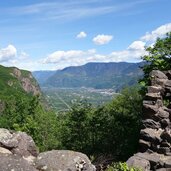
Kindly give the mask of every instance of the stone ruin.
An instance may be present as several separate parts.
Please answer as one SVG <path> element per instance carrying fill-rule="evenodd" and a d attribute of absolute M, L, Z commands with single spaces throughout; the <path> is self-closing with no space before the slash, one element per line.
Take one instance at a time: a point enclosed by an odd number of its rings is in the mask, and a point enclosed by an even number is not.
<path fill-rule="evenodd" d="M 151 85 L 148 88 L 148 92 L 147 92 L 143 102 L 143 113 L 142 128 L 140 132 L 139 148 L 139 152 L 135 154 L 130 158 L 128 159 L 127 164 L 130 166 L 138 167 L 145 171 L 153 170 L 162 171 L 171 171 L 171 71 L 162 72 L 158 70 L 153 70 L 150 74 Z"/>

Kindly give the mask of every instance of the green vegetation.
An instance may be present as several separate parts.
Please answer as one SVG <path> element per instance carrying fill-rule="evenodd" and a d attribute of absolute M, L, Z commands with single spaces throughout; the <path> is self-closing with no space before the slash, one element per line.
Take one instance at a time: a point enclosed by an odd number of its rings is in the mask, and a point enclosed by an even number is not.
<path fill-rule="evenodd" d="M 145 86 L 149 85 L 150 78 L 149 73 L 153 70 L 158 70 L 162 71 L 169 70 L 171 69 L 171 33 L 169 33 L 163 38 L 158 38 L 155 44 L 152 46 L 147 47 L 146 50 L 148 54 L 142 57 L 142 58 L 146 63 L 147 64 L 142 67 L 144 74 L 144 76 L 142 80 L 140 81 L 143 86 Z"/>
<path fill-rule="evenodd" d="M 126 89 L 122 91 L 121 95 L 119 95 L 114 99 L 107 105 L 96 108 L 94 108 L 85 101 L 75 104 L 72 108 L 63 118 L 62 130 L 61 138 L 64 149 L 68 149 L 80 151 L 90 155 L 108 154 L 112 154 L 117 160 L 124 160 L 128 158 L 137 149 L 140 125 L 141 110 L 142 106 L 142 101 L 141 97 L 138 93 L 138 91 L 135 87 L 130 89 Z"/>
<path fill-rule="evenodd" d="M 118 162 L 120 163 L 114 163 L 105 170 L 108 171 L 141 171 L 141 169 L 131 167 L 127 167 L 129 166 L 125 163 Z"/>

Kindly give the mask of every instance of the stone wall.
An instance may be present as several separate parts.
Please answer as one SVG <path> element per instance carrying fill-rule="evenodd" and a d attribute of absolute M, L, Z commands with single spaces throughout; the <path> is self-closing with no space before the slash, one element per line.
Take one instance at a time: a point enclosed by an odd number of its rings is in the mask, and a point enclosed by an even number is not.
<path fill-rule="evenodd" d="M 151 82 L 143 102 L 143 113 L 142 128 L 140 132 L 139 148 L 139 152 L 127 160 L 128 165 L 138 167 L 145 171 L 152 170 L 163 170 L 161 171 L 171 170 L 171 71 L 162 72 L 157 70 L 155 70 L 150 73 Z"/>

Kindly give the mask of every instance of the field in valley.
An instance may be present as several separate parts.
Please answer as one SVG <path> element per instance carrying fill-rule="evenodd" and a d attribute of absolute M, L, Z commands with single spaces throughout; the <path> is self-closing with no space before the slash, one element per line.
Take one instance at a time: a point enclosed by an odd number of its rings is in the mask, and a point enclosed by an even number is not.
<path fill-rule="evenodd" d="M 96 106 L 104 104 L 112 100 L 117 94 L 111 89 L 101 89 L 83 88 L 45 88 L 46 87 L 42 88 L 42 92 L 43 91 L 48 102 L 52 108 L 56 111 L 65 111 L 69 110 L 74 102 L 78 100 L 82 100 L 85 99 L 93 105 Z"/>

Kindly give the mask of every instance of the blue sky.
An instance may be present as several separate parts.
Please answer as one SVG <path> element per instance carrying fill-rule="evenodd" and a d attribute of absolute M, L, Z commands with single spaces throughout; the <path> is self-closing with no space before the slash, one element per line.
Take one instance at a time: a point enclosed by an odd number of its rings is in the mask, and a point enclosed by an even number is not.
<path fill-rule="evenodd" d="M 26 1 L 20 0 L 6 0 L 4 1 L 0 1 L 0 64 L 7 66 L 16 66 L 23 69 L 32 70 L 48 70 L 61 69 L 68 66 L 75 66 L 84 64 L 88 62 L 117 62 L 121 61 L 134 62 L 140 61 L 140 57 L 145 54 L 144 46 L 151 45 L 154 43 L 157 37 L 163 37 L 167 31 L 171 31 L 171 0 L 47 0 L 30 0 Z"/>

